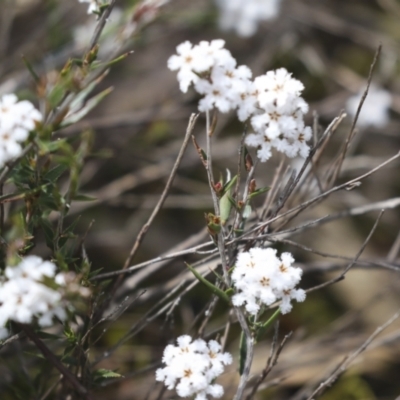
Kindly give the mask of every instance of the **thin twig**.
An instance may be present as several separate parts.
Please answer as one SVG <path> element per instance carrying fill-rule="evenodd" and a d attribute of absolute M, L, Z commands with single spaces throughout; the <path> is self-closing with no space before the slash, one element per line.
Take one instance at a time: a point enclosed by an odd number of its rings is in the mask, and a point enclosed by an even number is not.
<path fill-rule="evenodd" d="M 95 32 L 94 32 L 92 37 L 87 51 L 88 51 L 92 50 L 97 43 L 103 30 L 108 19 L 114 6 L 115 6 L 116 0 L 112 0 L 103 12 L 96 26 Z"/>
<path fill-rule="evenodd" d="M 210 246 L 214 244 L 212 241 L 208 241 L 197 246 L 192 247 L 188 249 L 168 254 L 161 256 L 155 258 L 132 266 L 124 270 L 115 271 L 101 274 L 99 274 L 91 278 L 92 281 L 108 279 L 116 276 L 122 274 L 128 274 L 140 269 L 149 265 L 168 260 L 180 257 L 191 254 L 200 254 L 200 250 Z M 217 252 L 217 248 L 210 251 L 213 252 Z"/>
<path fill-rule="evenodd" d="M 365 351 L 370 344 L 377 336 L 397 319 L 400 315 L 400 311 L 398 311 L 384 324 L 378 327 L 358 349 L 351 354 L 347 356 L 336 366 L 334 370 L 326 380 L 322 382 L 314 392 L 306 400 L 312 400 L 323 393 L 330 386 L 346 371 L 348 367 L 361 353 Z"/>
<path fill-rule="evenodd" d="M 372 169 L 366 173 L 358 177 L 348 181 L 340 185 L 336 186 L 325 192 L 283 213 L 276 216 L 252 229 L 245 234 L 249 234 L 260 229 L 283 217 L 305 209 L 318 201 L 323 199 L 327 197 L 333 193 L 338 191 L 349 187 L 368 177 L 376 172 L 388 164 L 400 157 L 400 152 L 391 157 L 387 160 L 376 167 Z"/>
<path fill-rule="evenodd" d="M 272 370 L 275 365 L 277 364 L 279 356 L 285 345 L 291 336 L 292 332 L 286 335 L 278 347 L 276 347 L 278 338 L 278 329 L 279 325 L 278 321 L 275 325 L 275 331 L 271 349 L 271 353 L 268 359 L 266 367 L 264 368 L 253 387 L 251 392 L 246 398 L 246 400 L 251 400 L 255 395 L 260 386 Z"/>
<path fill-rule="evenodd" d="M 153 222 L 158 213 L 161 209 L 165 200 L 167 197 L 172 185 L 175 176 L 186 149 L 199 114 L 192 114 L 190 118 L 184 139 L 180 150 L 176 160 L 166 184 L 164 189 L 157 204 L 146 223 L 144 224 L 139 233 L 131 250 L 129 255 L 126 260 L 122 269 L 126 270 L 129 266 L 138 249 L 144 238 L 149 228 Z M 116 281 L 111 292 L 112 297 L 121 282 L 121 275 Z"/>
<path fill-rule="evenodd" d="M 76 376 L 69 371 L 58 359 L 47 346 L 46 346 L 29 325 L 18 324 L 28 337 L 36 346 L 42 353 L 45 358 L 56 368 L 57 368 L 64 377 L 77 392 L 85 399 L 90 400 L 94 400 L 88 391 L 79 381 Z"/>
<path fill-rule="evenodd" d="M 357 254 L 356 255 L 352 261 L 344 270 L 340 275 L 320 285 L 311 288 L 306 291 L 308 293 L 331 285 L 344 279 L 347 272 L 354 266 L 358 259 L 360 257 L 371 238 L 376 229 L 381 218 L 383 216 L 384 210 L 381 210 L 381 211 L 372 228 Z"/>
<path fill-rule="evenodd" d="M 336 167 L 334 172 L 329 182 L 333 185 L 336 181 L 338 177 L 350 144 L 355 134 L 355 128 L 362 108 L 366 99 L 370 87 L 375 66 L 379 58 L 382 49 L 382 45 L 379 45 L 374 56 L 374 58 L 370 68 L 367 82 L 367 86 L 363 94 L 359 104 L 349 133 L 344 144 L 344 148 L 340 152 Z"/>

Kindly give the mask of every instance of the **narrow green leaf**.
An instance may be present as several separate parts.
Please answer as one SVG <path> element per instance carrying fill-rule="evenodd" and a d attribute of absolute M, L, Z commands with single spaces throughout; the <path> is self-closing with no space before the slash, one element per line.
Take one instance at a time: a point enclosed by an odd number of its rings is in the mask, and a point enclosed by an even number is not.
<path fill-rule="evenodd" d="M 194 274 L 196 278 L 206 286 L 216 295 L 229 304 L 230 304 L 230 299 L 229 297 L 225 292 L 218 288 L 206 279 L 195 270 L 190 264 L 186 263 L 185 263 L 189 270 Z"/>
<path fill-rule="evenodd" d="M 250 199 L 251 199 L 257 196 L 270 190 L 270 187 L 263 187 L 265 188 L 260 188 L 256 190 L 247 197 Z"/>
<path fill-rule="evenodd" d="M 66 147 L 67 143 L 66 139 L 62 139 L 51 141 L 36 139 L 36 144 L 38 145 L 42 155 L 54 152 L 62 148 Z"/>
<path fill-rule="evenodd" d="M 266 322 L 264 322 L 258 330 L 257 332 L 256 339 L 257 341 L 264 335 L 266 331 L 272 324 L 277 318 L 280 314 L 280 308 L 278 308 Z"/>
<path fill-rule="evenodd" d="M 63 234 L 65 235 L 69 233 L 72 233 L 80 220 L 81 216 L 79 216 L 64 230 Z"/>
<path fill-rule="evenodd" d="M 50 170 L 45 174 L 43 176 L 43 180 L 46 180 L 54 183 L 55 182 L 56 182 L 61 175 L 68 169 L 68 166 L 60 164 L 58 164 L 58 165 Z"/>
<path fill-rule="evenodd" d="M 71 112 L 79 110 L 82 106 L 85 99 L 94 89 L 98 83 L 98 82 L 99 81 L 95 80 L 94 81 L 90 83 L 83 89 L 79 92 L 71 102 L 70 107 Z"/>
<path fill-rule="evenodd" d="M 233 186 L 236 183 L 237 179 L 238 176 L 236 174 L 232 179 L 225 183 L 224 187 L 223 185 L 222 193 L 224 194 L 228 192 Z"/>
<path fill-rule="evenodd" d="M 230 195 L 230 191 L 234 184 L 236 183 L 237 179 L 237 175 L 234 176 L 234 177 L 225 184 L 222 190 L 223 195 L 222 196 L 220 200 L 220 210 L 221 224 L 224 225 L 228 219 L 229 218 L 232 206 L 232 203 Z"/>
<path fill-rule="evenodd" d="M 88 100 L 84 106 L 78 111 L 74 113 L 66 118 L 64 120 L 61 124 L 61 127 L 64 127 L 70 125 L 79 121 L 84 117 L 104 99 L 113 89 L 114 88 L 109 88 Z"/>
<path fill-rule="evenodd" d="M 98 382 L 104 379 L 116 378 L 120 378 L 124 376 L 111 370 L 104 369 L 100 369 L 95 371 L 94 370 L 93 379 Z"/>
<path fill-rule="evenodd" d="M 33 67 L 29 60 L 24 56 L 22 56 L 23 61 L 25 65 L 30 73 L 36 84 L 38 84 L 40 83 L 40 79 L 37 73 L 35 72 Z"/>
<path fill-rule="evenodd" d="M 118 57 L 110 61 L 103 63 L 105 62 L 95 62 L 91 64 L 92 69 L 96 69 L 100 67 L 104 67 L 102 68 L 108 67 L 126 59 L 129 55 L 133 53 L 133 51 L 132 51 L 125 53 Z"/>
<path fill-rule="evenodd" d="M 232 204 L 230 200 L 229 191 L 222 196 L 222 197 L 219 202 L 221 223 L 222 225 L 226 225 L 225 224 L 229 218 L 232 207 Z"/>
<path fill-rule="evenodd" d="M 246 338 L 244 333 L 242 330 L 240 338 L 239 351 L 239 370 L 240 376 L 243 374 L 245 363 L 247 355 L 247 347 Z"/>
<path fill-rule="evenodd" d="M 65 85 L 61 83 L 55 85 L 49 94 L 47 99 L 49 103 L 51 108 L 53 108 L 57 107 L 63 98 L 66 92 Z"/>
<path fill-rule="evenodd" d="M 98 198 L 94 197 L 80 193 L 77 193 L 73 198 L 73 200 L 78 201 L 96 201 L 97 199 Z"/>
<path fill-rule="evenodd" d="M 41 220 L 40 218 L 40 224 L 44 232 L 45 238 L 46 243 L 48 247 L 52 250 L 54 249 L 54 243 L 53 243 L 55 235 L 54 231 L 52 226 L 48 220 L 42 218 Z"/>
<path fill-rule="evenodd" d="M 239 208 L 235 200 L 232 196 L 228 195 L 228 198 L 232 206 L 237 210 L 239 210 Z"/>

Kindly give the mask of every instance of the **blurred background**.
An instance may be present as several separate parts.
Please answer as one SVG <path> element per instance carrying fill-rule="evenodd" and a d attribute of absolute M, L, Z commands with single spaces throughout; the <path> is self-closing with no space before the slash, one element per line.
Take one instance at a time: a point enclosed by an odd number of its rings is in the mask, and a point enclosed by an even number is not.
<path fill-rule="evenodd" d="M 273 1 L 183 0 L 157 1 L 152 14 L 131 23 L 140 2 L 118 0 L 101 39 L 99 58 L 106 59 L 116 49 L 135 52 L 112 68 L 97 90 L 113 87 L 112 93 L 82 121 L 59 132 L 59 136 L 73 136 L 85 131 L 94 132 L 94 150 L 82 173 L 81 191 L 96 199 L 89 202 L 76 202 L 70 213 L 71 221 L 79 215 L 78 231 L 86 235 L 85 247 L 93 269 L 105 272 L 121 269 L 142 226 L 146 222 L 164 187 L 180 147 L 190 114 L 197 111 L 198 96 L 191 89 L 185 94 L 180 92 L 175 73 L 168 70 L 167 61 L 181 42 L 222 38 L 238 63 L 248 65 L 256 76 L 283 66 L 305 85 L 303 96 L 310 106 L 307 122 L 311 126 L 315 115 L 321 133 L 343 109 L 347 114 L 326 148 L 323 163 L 336 155 L 350 130 L 377 48 L 383 46 L 374 70 L 370 91 L 357 125 L 357 135 L 350 149 L 338 182 L 344 182 L 367 172 L 398 152 L 400 143 L 400 2 L 396 0 L 289 0 Z M 260 399 L 305 399 L 309 390 L 324 378 L 344 356 L 352 353 L 399 309 L 399 259 L 397 254 L 400 216 L 396 208 L 400 194 L 399 163 L 395 161 L 377 172 L 352 191 L 339 192 L 291 222 L 295 226 L 310 220 L 354 209 L 360 210 L 304 231 L 292 237 L 296 242 L 324 253 L 354 258 L 372 227 L 381 207 L 369 206 L 393 198 L 361 258 L 372 265 L 356 265 L 343 281 L 323 290 L 310 293 L 304 303 L 296 304 L 292 313 L 281 318 L 280 337 L 293 330 L 293 335 L 281 355 L 279 362 L 256 397 Z M 120 291 L 118 299 L 130 305 L 113 323 L 98 328 L 100 339 L 93 346 L 90 356 L 100 367 L 115 370 L 126 378 L 111 380 L 95 394 L 97 399 L 137 399 L 176 398 L 169 392 L 161 394 L 161 384 L 155 384 L 154 373 L 166 344 L 180 334 L 198 332 L 198 317 L 211 295 L 199 285 L 181 295 L 181 301 L 158 313 L 167 302 L 161 302 L 180 282 L 192 282 L 182 261 L 199 260 L 195 257 L 180 257 L 131 275 Z M 41 75 L 49 78 L 71 57 L 80 57 L 88 45 L 96 24 L 96 16 L 87 14 L 87 4 L 72 0 L 0 0 L 0 95 L 15 91 L 20 98 L 35 100 L 35 87 L 21 57 L 25 55 Z M 209 240 L 205 230 L 204 213 L 213 209 L 205 172 L 192 145 L 187 150 L 166 203 L 151 227 L 132 265 Z M 394 399 L 400 396 L 400 322 L 394 322 L 356 360 L 339 381 L 320 398 L 353 400 Z M 214 149 L 215 172 L 226 176 L 226 168 L 235 172 L 239 142 L 244 128 L 233 115 L 219 115 Z M 302 287 L 309 288 L 338 275 L 349 261 L 319 255 L 294 246 L 279 244 L 279 251 L 291 251 L 305 273 Z M 6 399 L 17 398 L 11 387 L 22 377 L 17 373 L 20 361 L 5 353 L 0 388 Z M 252 373 L 257 374 L 264 368 L 269 352 L 272 335 L 271 330 L 258 345 Z M 259 166 L 256 174 L 259 187 L 270 186 L 279 161 L 277 157 Z M 206 337 L 220 331 L 227 319 L 226 310 L 220 304 L 205 331 Z M 220 380 L 226 391 L 224 399 L 232 398 L 239 379 L 234 364 Z M 226 348 L 237 357 L 238 328 L 233 325 Z M 200 116 L 194 131 L 200 146 L 204 143 L 205 118 Z M 44 242 L 39 240 L 35 252 L 45 257 L 49 255 Z M 133 29 L 127 40 L 120 32 L 128 24 Z M 292 168 L 300 168 L 296 160 L 286 160 Z M 24 362 L 34 362 L 27 356 Z"/>

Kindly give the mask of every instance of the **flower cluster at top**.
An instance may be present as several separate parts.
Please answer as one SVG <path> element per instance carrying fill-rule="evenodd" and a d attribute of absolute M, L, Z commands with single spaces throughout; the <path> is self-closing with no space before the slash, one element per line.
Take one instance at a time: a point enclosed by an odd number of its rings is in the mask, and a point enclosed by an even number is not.
<path fill-rule="evenodd" d="M 177 54 L 170 57 L 168 61 L 168 67 L 172 70 L 179 70 L 177 75 L 181 91 L 186 92 L 191 84 L 203 97 L 199 103 L 199 110 L 203 112 L 211 110 L 215 108 L 224 113 L 235 110 L 241 122 L 249 119 L 254 132 L 246 138 L 246 144 L 253 147 L 257 147 L 257 154 L 261 161 L 266 161 L 271 157 L 273 148 L 292 158 L 298 155 L 304 158 L 309 154 L 309 147 L 306 142 L 312 137 L 311 128 L 305 126 L 303 118 L 308 109 L 308 105 L 300 95 L 304 87 L 302 83 L 294 78 L 283 68 L 269 72 L 253 79 L 251 70 L 245 65 L 239 66 L 228 50 L 224 48 L 225 41 L 221 40 L 214 40 L 210 42 L 203 41 L 194 47 L 188 40 L 177 47 Z"/>
<path fill-rule="evenodd" d="M 259 22 L 269 20 L 275 18 L 279 12 L 281 0 L 228 0 L 216 0 L 216 3 L 220 11 L 219 18 L 219 24 L 221 29 L 228 30 L 234 29 L 239 36 L 246 37 L 252 36 L 256 33 Z"/>
<path fill-rule="evenodd" d="M 27 256 L 16 266 L 7 266 L 1 279 L 0 284 L 0 338 L 8 337 L 8 330 L 4 327 L 9 320 L 24 324 L 30 324 L 36 316 L 38 319 L 38 324 L 43 327 L 50 326 L 55 316 L 61 320 L 65 320 L 67 315 L 64 307 L 62 303 L 62 295 L 59 290 L 53 288 L 65 287 L 66 283 L 65 275 L 61 273 L 56 275 L 56 267 L 54 263 L 42 260 L 39 256 Z"/>
<path fill-rule="evenodd" d="M 280 308 L 281 313 L 285 314 L 291 311 L 292 307 L 291 300 L 294 299 L 300 302 L 305 300 L 306 295 L 304 290 L 295 288 L 301 279 L 302 269 L 292 266 L 294 259 L 290 253 L 282 253 L 281 258 L 276 255 L 277 251 L 271 248 L 252 248 L 247 252 L 243 252 L 238 255 L 237 262 L 232 274 L 232 280 L 237 291 L 237 293 L 232 297 L 232 301 L 235 306 L 240 306 L 245 305 L 246 310 L 252 315 L 256 315 L 260 309 L 261 305 L 268 306 L 281 299 Z"/>
<path fill-rule="evenodd" d="M 36 123 L 42 120 L 42 117 L 39 111 L 35 109 L 33 105 L 28 101 L 18 101 L 18 98 L 13 94 L 5 94 L 0 99 L 0 169 L 8 162 L 18 157 L 22 154 L 22 147 L 20 143 L 24 142 L 28 137 L 31 130 L 35 129 Z"/>
<path fill-rule="evenodd" d="M 207 400 L 207 394 L 215 398 L 220 398 L 223 394 L 223 389 L 221 385 L 212 383 L 215 378 L 223 373 L 224 367 L 232 362 L 232 356 L 228 353 L 221 353 L 221 345 L 217 342 L 212 340 L 207 343 L 201 339 L 197 339 L 193 341 L 189 335 L 182 335 L 177 340 L 178 346 L 169 345 L 165 348 L 162 361 L 167 366 L 156 371 L 156 381 L 163 381 L 169 390 L 176 388 L 177 396 L 186 397 L 196 395 L 195 400 Z"/>

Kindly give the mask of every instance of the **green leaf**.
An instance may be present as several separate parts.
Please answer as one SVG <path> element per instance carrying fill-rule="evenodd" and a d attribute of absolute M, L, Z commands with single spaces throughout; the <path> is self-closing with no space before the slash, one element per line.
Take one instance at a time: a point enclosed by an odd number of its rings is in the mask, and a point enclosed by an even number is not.
<path fill-rule="evenodd" d="M 263 323 L 257 331 L 256 340 L 258 341 L 265 333 L 268 328 L 277 318 L 280 314 L 280 308 L 278 308 L 267 321 Z"/>
<path fill-rule="evenodd" d="M 104 369 L 100 369 L 95 371 L 94 370 L 93 377 L 94 381 L 97 382 L 101 381 L 105 379 L 116 378 L 120 378 L 124 376 L 120 374 L 111 370 Z"/>
<path fill-rule="evenodd" d="M 232 204 L 230 198 L 229 193 L 225 193 L 219 201 L 220 211 L 221 224 L 225 226 L 225 224 L 229 218 L 231 212 L 232 206 Z"/>
<path fill-rule="evenodd" d="M 55 234 L 52 226 L 48 220 L 41 218 L 40 221 L 40 225 L 44 231 L 45 239 L 47 245 L 52 251 L 54 248 L 54 242 Z"/>
<path fill-rule="evenodd" d="M 232 179 L 225 183 L 224 187 L 223 185 L 222 193 L 224 194 L 228 192 L 233 186 L 236 183 L 237 179 L 238 176 L 236 174 Z"/>
<path fill-rule="evenodd" d="M 64 127 L 70 125 L 79 121 L 83 118 L 94 108 L 114 89 L 112 87 L 107 89 L 95 96 L 88 100 L 86 103 L 82 108 L 66 118 L 64 120 L 61 124 L 61 127 Z"/>
<path fill-rule="evenodd" d="M 118 57 L 114 59 L 107 62 L 93 62 L 91 66 L 93 70 L 100 67 L 104 67 L 102 68 L 108 67 L 126 59 L 129 55 L 133 53 L 133 51 L 132 51 L 125 53 Z"/>
<path fill-rule="evenodd" d="M 95 201 L 98 199 L 95 197 L 91 197 L 93 196 L 86 195 L 82 193 L 77 193 L 73 198 L 72 200 L 79 201 Z"/>
<path fill-rule="evenodd" d="M 240 375 L 242 375 L 244 370 L 245 363 L 247 355 L 247 348 L 246 337 L 243 331 L 242 330 L 240 338 L 239 351 L 239 371 Z"/>
<path fill-rule="evenodd" d="M 270 187 L 263 187 L 265 188 L 260 188 L 254 191 L 253 193 L 249 194 L 248 198 L 251 199 L 257 196 L 270 190 Z"/>
<path fill-rule="evenodd" d="M 38 84 L 40 83 L 40 79 L 37 73 L 35 72 L 33 67 L 29 60 L 24 56 L 22 56 L 23 61 L 25 65 L 30 73 L 36 84 Z"/>
<path fill-rule="evenodd" d="M 71 112 L 76 111 L 81 108 L 85 99 L 94 89 L 98 83 L 95 79 L 94 81 L 90 83 L 83 89 L 79 92 L 71 102 L 70 107 Z"/>
<path fill-rule="evenodd" d="M 63 235 L 65 235 L 69 233 L 73 233 L 73 232 L 77 225 L 80 220 L 81 216 L 79 216 L 64 230 Z"/>
<path fill-rule="evenodd" d="M 186 263 L 185 262 L 186 265 L 199 281 L 209 288 L 212 292 L 213 293 L 229 304 L 230 304 L 230 298 L 225 292 L 218 288 L 206 279 L 195 270 L 190 264 Z"/>
<path fill-rule="evenodd" d="M 47 99 L 49 103 L 51 108 L 53 108 L 57 107 L 63 98 L 66 92 L 65 85 L 63 84 L 56 84 L 53 88 L 49 94 Z"/>
<path fill-rule="evenodd" d="M 237 175 L 234 176 L 234 177 L 225 184 L 222 190 L 223 195 L 222 196 L 219 203 L 220 203 L 220 210 L 221 224 L 224 225 L 228 219 L 229 218 L 232 206 L 232 199 L 230 195 L 230 191 L 234 184 L 236 183 L 237 179 Z"/>
<path fill-rule="evenodd" d="M 60 164 L 50 170 L 45 174 L 43 176 L 43 180 L 52 182 L 52 183 L 56 182 L 61 175 L 68 169 L 68 166 Z"/>
<path fill-rule="evenodd" d="M 66 140 L 67 139 L 60 139 L 52 141 L 51 141 L 36 139 L 36 144 L 38 145 L 42 155 L 49 153 L 51 153 L 57 151 L 62 148 L 66 149 L 67 144 L 69 146 Z"/>

